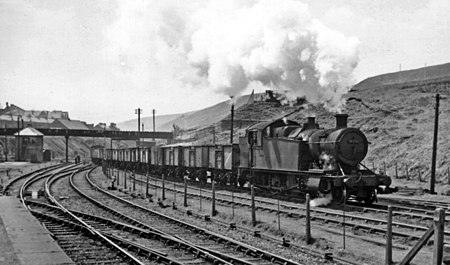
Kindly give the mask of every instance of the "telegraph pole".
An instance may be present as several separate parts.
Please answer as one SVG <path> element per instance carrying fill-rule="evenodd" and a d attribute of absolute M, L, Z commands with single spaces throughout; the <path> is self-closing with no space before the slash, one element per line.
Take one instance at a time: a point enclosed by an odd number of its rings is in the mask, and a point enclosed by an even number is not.
<path fill-rule="evenodd" d="M 230 135 L 231 153 L 231 168 L 233 168 L 234 158 L 233 153 L 234 155 L 233 142 L 233 132 L 234 114 L 234 105 L 233 96 L 231 96 L 231 122 Z"/>
<path fill-rule="evenodd" d="M 233 145 L 233 131 L 234 115 L 234 107 L 233 96 L 229 97 L 231 98 L 231 123 L 230 128 L 231 126 L 230 131 L 230 144 Z"/>
<path fill-rule="evenodd" d="M 4 152 L 5 156 L 5 161 L 8 161 L 8 139 L 6 133 L 5 135 L 5 148 Z M 5 123 L 5 132 L 7 127 L 7 126 Z"/>
<path fill-rule="evenodd" d="M 138 132 L 140 132 L 140 125 L 141 127 L 140 122 L 140 116 L 143 112 L 144 111 L 140 108 L 136 108 L 138 109 L 135 109 L 135 114 L 139 115 L 138 116 Z"/>
<path fill-rule="evenodd" d="M 440 95 L 436 93 L 436 101 L 435 114 L 434 135 L 433 141 L 432 158 L 431 178 L 430 179 L 430 192 L 431 194 L 435 194 L 435 182 L 436 178 L 435 174 L 436 170 L 436 156 L 437 148 L 438 132 L 439 112 L 439 105 Z"/>
<path fill-rule="evenodd" d="M 153 116 L 153 132 L 155 132 L 155 109 L 152 110 Z M 155 141 L 155 138 L 153 138 L 153 141 Z"/>
<path fill-rule="evenodd" d="M 138 161 L 136 162 L 140 162 L 140 148 L 139 150 L 140 144 L 140 126 L 141 128 L 140 121 L 140 115 L 142 114 L 143 110 L 141 108 L 137 108 L 136 110 L 135 108 L 135 114 L 139 115 L 138 116 L 138 138 L 137 143 L 138 157 L 137 155 Z"/>
<path fill-rule="evenodd" d="M 20 129 L 21 131 L 20 124 L 20 120 L 21 116 L 18 116 L 17 119 L 18 134 L 17 141 L 17 161 L 20 161 L 21 156 L 20 151 Z"/>

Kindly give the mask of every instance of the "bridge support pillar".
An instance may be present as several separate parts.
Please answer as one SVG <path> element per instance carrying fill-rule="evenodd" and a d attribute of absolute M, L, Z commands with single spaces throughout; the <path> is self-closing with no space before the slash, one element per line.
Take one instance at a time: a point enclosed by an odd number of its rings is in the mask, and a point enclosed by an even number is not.
<path fill-rule="evenodd" d="M 65 135 L 65 143 L 66 147 L 65 152 L 66 159 L 66 163 L 68 163 L 68 147 L 69 139 L 69 135 Z"/>

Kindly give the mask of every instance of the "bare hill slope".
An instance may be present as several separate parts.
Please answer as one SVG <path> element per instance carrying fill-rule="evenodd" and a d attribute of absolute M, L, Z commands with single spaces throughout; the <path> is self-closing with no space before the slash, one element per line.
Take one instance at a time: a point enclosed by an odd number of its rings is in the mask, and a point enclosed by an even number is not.
<path fill-rule="evenodd" d="M 437 155 L 437 180 L 442 183 L 441 188 L 448 183 L 450 160 L 450 135 L 446 132 L 450 131 L 450 103 L 448 97 L 450 93 L 450 81 L 429 81 L 414 85 L 388 85 L 360 90 L 354 90 L 346 95 L 347 102 L 343 112 L 349 114 L 349 126 L 359 128 L 365 133 L 370 143 L 368 155 L 364 162 L 368 166 L 382 172 L 385 164 L 388 175 L 396 176 L 395 166 L 399 177 L 406 178 L 406 168 L 408 172 L 408 178 L 419 180 L 419 177 L 428 182 L 431 172 L 431 165 L 436 97 L 436 92 L 441 94 L 439 121 L 439 131 Z M 322 127 L 329 127 L 334 126 L 334 114 L 327 111 L 319 106 L 313 106 L 292 114 L 288 118 L 302 122 L 308 116 L 315 116 Z M 426 189 L 428 184 L 424 182 L 422 186 Z"/>
<path fill-rule="evenodd" d="M 231 104 L 229 100 L 217 104 L 207 108 L 196 111 L 179 114 L 155 116 L 156 130 L 159 131 L 171 131 L 174 124 L 182 128 L 197 128 L 207 126 L 217 122 L 229 115 Z M 137 119 L 130 120 L 118 123 L 118 127 L 122 130 L 136 130 L 137 126 Z M 236 109 L 245 104 L 246 104 L 249 99 L 249 94 L 236 99 L 235 106 Z M 141 123 L 144 123 L 146 130 L 150 130 L 152 127 L 152 116 L 148 116 L 141 118 Z"/>
<path fill-rule="evenodd" d="M 450 63 L 444 64 L 431 66 L 410 70 L 396 72 L 392 73 L 388 73 L 368 78 L 355 85 L 354 89 L 358 90 L 363 89 L 369 89 L 382 86 L 389 85 L 399 84 L 403 85 L 409 83 L 435 80 L 436 81 L 446 81 L 450 80 Z"/>

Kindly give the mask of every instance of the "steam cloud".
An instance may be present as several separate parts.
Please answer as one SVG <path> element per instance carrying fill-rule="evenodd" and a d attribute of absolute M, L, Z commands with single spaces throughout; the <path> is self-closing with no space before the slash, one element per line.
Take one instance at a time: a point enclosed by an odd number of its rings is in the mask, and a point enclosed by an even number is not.
<path fill-rule="evenodd" d="M 152 56 L 152 60 L 166 61 L 165 54 L 173 62 L 177 62 L 176 71 L 172 75 L 180 80 L 182 84 L 190 86 L 208 86 L 221 93 L 231 96 L 237 96 L 249 87 L 261 87 L 283 91 L 291 101 L 301 96 L 314 103 L 322 103 L 331 110 L 338 112 L 343 103 L 342 95 L 346 93 L 353 81 L 352 73 L 358 62 L 358 40 L 353 37 L 349 38 L 338 32 L 328 28 L 311 16 L 307 5 L 297 1 L 289 0 L 284 1 L 268 0 L 253 1 L 217 1 L 191 2 L 176 2 L 154 3 L 145 5 L 139 4 L 133 12 L 128 1 L 119 5 L 119 10 L 124 9 L 126 13 L 113 28 L 108 37 L 120 39 L 129 34 L 138 34 L 140 30 L 146 29 L 155 33 L 158 37 L 150 37 L 152 43 L 148 45 L 148 51 L 143 52 L 145 56 Z M 131 29 L 129 33 L 118 30 L 123 26 L 120 21 L 130 24 L 133 14 L 141 14 L 151 9 L 149 16 L 153 18 L 151 27 L 145 28 L 145 22 L 139 21 L 135 23 L 139 27 Z M 128 45 L 134 41 L 134 36 L 129 36 L 127 40 L 119 40 L 115 50 L 120 50 L 122 55 L 127 53 L 128 47 L 119 44 L 124 43 Z M 155 36 L 146 32 L 144 36 Z M 134 19 L 144 19 L 142 15 Z M 133 56 L 124 55 L 129 59 Z"/>
<path fill-rule="evenodd" d="M 334 157 L 324 152 L 320 155 L 319 160 L 319 162 L 321 166 L 322 169 L 327 170 L 333 170 L 337 169 L 337 166 L 336 161 Z"/>
<path fill-rule="evenodd" d="M 329 205 L 332 201 L 332 197 L 331 193 L 327 193 L 329 194 L 324 195 L 324 197 L 320 197 L 314 198 L 314 199 L 310 201 L 310 206 L 312 207 L 325 206 Z"/>

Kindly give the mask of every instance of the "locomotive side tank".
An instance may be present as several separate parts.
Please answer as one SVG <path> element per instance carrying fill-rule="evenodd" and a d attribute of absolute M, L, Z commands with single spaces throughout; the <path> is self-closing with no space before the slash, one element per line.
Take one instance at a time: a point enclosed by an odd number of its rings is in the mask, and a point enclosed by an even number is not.
<path fill-rule="evenodd" d="M 331 194 L 335 201 L 341 201 L 350 197 L 369 204 L 376 200 L 376 189 L 381 185 L 390 186 L 390 177 L 378 175 L 366 168 L 361 170 L 361 164 L 368 151 L 368 141 L 364 134 L 359 129 L 346 127 L 348 115 L 339 113 L 336 117 L 336 127 L 328 129 L 320 128 L 313 118 L 309 118 L 307 123 L 302 126 L 295 122 L 286 120 L 279 120 L 257 124 L 248 128 L 246 138 L 240 140 L 241 158 L 241 165 L 239 169 L 239 175 L 245 177 L 239 181 L 243 183 L 245 178 L 250 179 L 253 184 L 263 189 L 309 193 L 316 196 Z"/>

